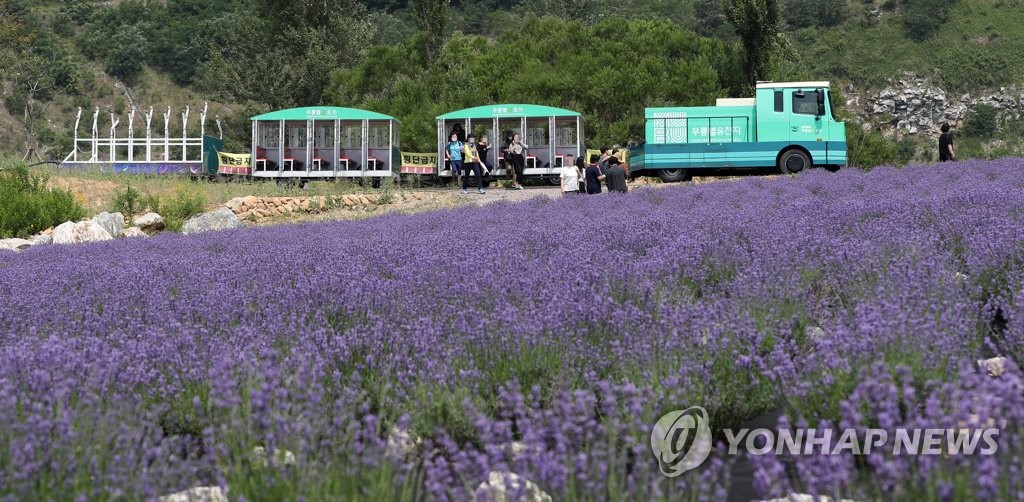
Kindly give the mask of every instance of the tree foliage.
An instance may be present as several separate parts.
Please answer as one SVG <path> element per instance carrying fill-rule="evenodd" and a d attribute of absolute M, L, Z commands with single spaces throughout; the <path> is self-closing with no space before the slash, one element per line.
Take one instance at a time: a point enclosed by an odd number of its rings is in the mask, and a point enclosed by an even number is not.
<path fill-rule="evenodd" d="M 400 46 L 375 47 L 357 68 L 335 72 L 329 93 L 333 102 L 376 110 L 398 117 L 402 122 L 403 148 L 433 150 L 436 139 L 435 116 L 452 110 L 495 103 L 535 103 L 567 108 L 584 113 L 588 143 L 622 143 L 643 137 L 643 108 L 649 106 L 710 105 L 716 97 L 743 92 L 741 54 L 722 42 L 705 38 L 663 21 L 604 21 L 588 27 L 577 21 L 526 16 L 518 30 L 507 32 L 496 40 L 456 34 L 442 47 L 434 63 L 429 62 L 419 38 Z"/>
<path fill-rule="evenodd" d="M 742 41 L 746 56 L 747 69 L 751 83 L 768 79 L 772 54 L 782 46 L 782 31 L 781 12 L 778 0 L 724 0 L 724 15 L 735 28 Z"/>

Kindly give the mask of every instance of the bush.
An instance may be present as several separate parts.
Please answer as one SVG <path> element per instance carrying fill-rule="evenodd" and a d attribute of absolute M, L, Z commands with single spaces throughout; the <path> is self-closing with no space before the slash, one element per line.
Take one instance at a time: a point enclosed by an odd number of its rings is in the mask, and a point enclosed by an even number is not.
<path fill-rule="evenodd" d="M 949 11 L 957 0 L 907 0 L 903 14 L 903 27 L 907 37 L 915 41 L 920 42 L 930 38 L 949 18 Z"/>
<path fill-rule="evenodd" d="M 77 221 L 85 216 L 85 210 L 75 199 L 70 191 L 46 188 L 48 177 L 31 174 L 24 165 L 16 165 L 0 172 L 0 238 L 17 237 L 26 237 L 67 221 Z"/>
<path fill-rule="evenodd" d="M 205 198 L 202 194 L 189 190 L 179 189 L 171 198 L 160 203 L 161 215 L 163 218 L 167 229 L 176 232 L 180 231 L 185 220 L 194 215 L 202 213 L 206 203 Z"/>
<path fill-rule="evenodd" d="M 903 147 L 895 141 L 884 136 L 875 130 L 865 131 L 861 125 L 847 120 L 848 164 L 865 170 L 869 170 L 877 166 L 883 165 L 898 166 L 904 164 L 911 159 L 906 156 L 909 148 Z"/>
<path fill-rule="evenodd" d="M 963 134 L 967 136 L 983 139 L 988 139 L 993 137 L 998 131 L 998 111 L 994 106 L 983 104 L 979 104 L 972 109 L 966 119 L 961 129 Z"/>

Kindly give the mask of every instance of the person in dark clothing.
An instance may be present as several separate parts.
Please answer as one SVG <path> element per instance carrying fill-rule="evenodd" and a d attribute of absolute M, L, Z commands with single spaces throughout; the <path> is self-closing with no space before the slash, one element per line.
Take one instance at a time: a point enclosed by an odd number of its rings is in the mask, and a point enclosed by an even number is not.
<path fill-rule="evenodd" d="M 601 182 L 605 179 L 605 175 L 603 174 L 598 166 L 599 156 L 591 156 L 591 164 L 587 166 L 585 171 L 586 187 L 586 194 L 601 194 Z"/>
<path fill-rule="evenodd" d="M 454 123 L 453 127 L 450 135 L 456 135 L 459 142 L 466 142 L 466 133 L 461 123 Z"/>
<path fill-rule="evenodd" d="M 950 127 L 948 123 L 944 123 L 941 127 L 941 131 L 942 133 L 939 138 L 939 159 L 941 162 L 950 161 L 955 161 L 956 159 L 953 146 L 953 136 L 950 131 Z"/>
<path fill-rule="evenodd" d="M 608 168 L 605 172 L 606 182 L 608 186 L 609 192 L 615 192 L 626 193 L 628 189 L 626 182 L 626 171 L 617 157 L 612 156 L 608 160 Z"/>
<path fill-rule="evenodd" d="M 582 155 L 576 158 L 575 164 L 580 173 L 583 174 L 580 178 L 579 181 L 578 193 L 582 194 L 586 193 L 586 181 L 585 177 L 586 169 L 586 164 Z"/>
<path fill-rule="evenodd" d="M 480 163 L 484 170 L 484 174 L 489 176 L 490 172 L 493 168 L 493 165 L 489 163 L 488 159 L 489 155 L 489 151 L 492 147 L 489 143 L 487 134 L 482 134 L 476 145 Z"/>

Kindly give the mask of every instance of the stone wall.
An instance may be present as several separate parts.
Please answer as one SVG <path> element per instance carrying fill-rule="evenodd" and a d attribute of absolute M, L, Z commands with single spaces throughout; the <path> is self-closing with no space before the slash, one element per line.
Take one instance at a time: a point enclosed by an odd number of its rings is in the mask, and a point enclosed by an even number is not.
<path fill-rule="evenodd" d="M 304 213 L 319 213 L 334 208 L 356 209 L 364 206 L 377 205 L 382 205 L 382 194 L 348 194 L 346 195 L 299 197 L 258 197 L 254 196 L 238 197 L 230 200 L 223 205 L 229 209 L 241 220 L 260 220 L 273 217 Z M 402 203 L 422 199 L 422 195 L 415 193 L 404 192 L 391 194 L 390 203 Z"/>

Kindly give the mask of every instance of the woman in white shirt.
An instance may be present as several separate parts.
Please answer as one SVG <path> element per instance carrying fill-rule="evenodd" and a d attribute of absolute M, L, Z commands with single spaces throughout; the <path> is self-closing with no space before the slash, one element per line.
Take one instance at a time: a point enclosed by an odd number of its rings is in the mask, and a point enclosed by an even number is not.
<path fill-rule="evenodd" d="M 582 174 L 578 166 L 573 161 L 573 155 L 566 155 L 562 170 L 560 176 L 562 195 L 571 195 L 578 194 L 579 184 Z"/>

